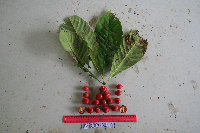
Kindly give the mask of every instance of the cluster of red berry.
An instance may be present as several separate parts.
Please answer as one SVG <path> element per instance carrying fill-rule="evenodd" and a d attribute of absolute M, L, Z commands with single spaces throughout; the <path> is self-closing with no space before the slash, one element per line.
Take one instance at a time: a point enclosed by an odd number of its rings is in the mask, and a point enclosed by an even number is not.
<path fill-rule="evenodd" d="M 115 98 L 114 101 L 112 98 L 109 98 L 110 94 L 107 90 L 107 87 L 105 86 L 101 86 L 99 89 L 100 91 L 101 92 L 96 94 L 96 100 L 95 98 L 92 102 L 93 105 L 99 105 L 99 104 L 103 105 L 102 111 L 105 113 L 109 112 L 109 107 L 105 105 L 107 104 L 109 105 L 113 103 L 113 101 L 117 104 L 121 103 L 121 99 L 119 98 Z M 126 106 L 122 105 L 119 109 L 119 106 L 118 105 L 112 105 L 111 108 L 112 111 L 116 111 L 120 109 L 121 114 L 122 113 L 126 113 L 127 109 Z M 83 92 L 83 97 L 84 97 L 82 101 L 83 104 L 89 104 L 89 98 L 88 100 L 89 94 L 90 93 L 85 92 L 84 94 Z M 97 108 L 93 109 L 93 107 L 88 107 L 86 110 L 89 113 L 93 113 L 95 111 L 97 113 L 101 112 L 100 111 L 100 108 Z M 79 107 L 78 110 L 80 114 L 83 114 L 85 112 L 85 107 Z M 122 91 L 120 90 L 116 90 L 115 93 L 115 95 L 120 96 L 122 93 Z M 121 89 L 123 86 L 120 84 L 116 85 L 117 89 Z M 88 86 L 84 86 L 83 89 L 85 91 L 86 91 L 90 88 Z"/>

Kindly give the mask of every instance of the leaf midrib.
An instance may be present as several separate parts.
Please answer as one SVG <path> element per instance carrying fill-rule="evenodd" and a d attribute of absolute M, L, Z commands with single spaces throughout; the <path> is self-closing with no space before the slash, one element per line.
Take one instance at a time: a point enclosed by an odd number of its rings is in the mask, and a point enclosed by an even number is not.
<path fill-rule="evenodd" d="M 131 50 L 132 50 L 134 46 L 132 46 L 132 48 L 128 51 L 128 55 L 127 53 L 126 55 L 118 66 L 116 70 L 115 68 L 115 71 L 112 75 L 112 76 L 109 76 L 109 79 L 111 79 L 116 72 L 119 68 L 119 65 L 120 67 L 122 63 L 126 58 L 129 54 Z"/>

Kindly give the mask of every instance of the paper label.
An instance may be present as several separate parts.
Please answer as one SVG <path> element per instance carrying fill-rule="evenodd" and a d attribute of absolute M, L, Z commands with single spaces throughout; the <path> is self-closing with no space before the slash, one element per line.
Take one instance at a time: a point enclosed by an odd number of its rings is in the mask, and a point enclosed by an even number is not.
<path fill-rule="evenodd" d="M 96 123 L 82 123 L 82 129 L 96 128 L 102 127 L 107 128 L 115 128 L 115 123 L 111 122 L 98 122 Z"/>

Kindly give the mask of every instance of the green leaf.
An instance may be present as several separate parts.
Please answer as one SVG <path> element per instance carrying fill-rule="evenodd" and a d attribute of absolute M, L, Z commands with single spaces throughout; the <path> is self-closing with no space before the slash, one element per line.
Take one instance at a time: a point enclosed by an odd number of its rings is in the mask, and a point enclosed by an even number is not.
<path fill-rule="evenodd" d="M 99 67 L 99 63 L 97 51 L 97 46 L 96 37 L 93 31 L 90 27 L 87 22 L 86 22 L 81 18 L 80 17 L 75 15 L 75 16 L 69 18 L 65 20 L 65 23 L 67 24 L 62 24 L 60 28 L 59 38 L 62 45 L 64 49 L 70 53 L 70 54 L 75 60 L 79 68 L 81 68 L 83 71 L 91 73 L 90 74 L 90 76 L 96 79 L 100 82 L 84 65 L 87 64 L 89 68 L 89 63 L 90 59 L 91 59 L 96 70 L 100 73 Z"/>
<path fill-rule="evenodd" d="M 98 45 L 96 41 L 96 37 L 93 31 L 88 24 L 88 23 L 81 18 L 76 15 L 74 16 L 69 18 L 77 34 L 78 35 L 86 42 L 88 47 L 89 47 L 89 54 L 90 56 L 94 67 L 98 72 L 101 76 L 102 77 L 103 77 L 100 72 L 100 67 L 99 69 L 100 64 L 98 56 L 98 51 L 97 49 Z"/>
<path fill-rule="evenodd" d="M 71 22 L 70 23 L 70 19 L 67 19 L 65 20 L 66 24 L 61 25 L 60 31 L 59 38 L 62 45 L 64 49 L 70 53 L 75 60 L 79 67 L 84 67 L 85 64 L 89 65 L 89 49 L 86 42 L 79 36 L 76 33 Z"/>
<path fill-rule="evenodd" d="M 106 15 L 101 17 L 97 23 L 95 29 L 95 33 L 97 38 L 98 46 L 98 56 L 100 64 L 100 70 L 102 75 L 104 74 L 107 67 L 109 65 L 118 49 L 119 49 L 121 42 L 123 33 L 121 23 L 117 17 L 115 17 L 115 15 L 110 13 L 110 10 Z"/>
<path fill-rule="evenodd" d="M 147 41 L 142 39 L 138 34 L 138 31 L 134 31 L 122 38 L 122 27 L 119 19 L 109 12 L 106 15 L 100 18 L 95 28 L 95 34 L 90 27 L 87 22 L 86 22 L 81 18 L 76 15 L 65 20 L 65 24 L 62 24 L 60 28 L 59 38 L 62 45 L 64 49 L 70 53 L 70 54 L 75 60 L 79 68 L 86 72 L 89 72 L 89 76 L 94 78 L 103 84 L 106 84 L 111 78 L 135 64 L 141 59 L 146 51 L 147 47 Z M 89 63 L 90 59 L 92 62 L 94 67 L 98 72 L 101 76 L 103 80 L 103 83 L 96 77 L 92 73 L 89 69 Z M 110 75 L 106 83 L 104 81 L 103 76 L 107 67 L 112 61 L 112 63 Z M 84 67 L 88 64 L 88 68 Z"/>
<path fill-rule="evenodd" d="M 144 55 L 146 51 L 148 43 L 147 44 L 147 40 L 143 40 L 143 38 L 142 38 L 138 35 L 138 31 L 136 30 L 127 35 L 123 37 L 122 44 L 121 46 L 120 44 L 120 48 L 115 55 L 113 60 L 111 69 L 109 78 L 108 78 L 107 82 L 113 77 L 116 75 L 129 68 L 138 62 Z"/>

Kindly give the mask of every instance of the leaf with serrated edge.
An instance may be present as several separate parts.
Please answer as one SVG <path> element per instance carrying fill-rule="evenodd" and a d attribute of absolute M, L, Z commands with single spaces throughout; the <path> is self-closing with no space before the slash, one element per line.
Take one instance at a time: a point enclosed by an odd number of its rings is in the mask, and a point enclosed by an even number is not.
<path fill-rule="evenodd" d="M 61 43 L 61 44 L 63 47 L 67 52 L 71 53 L 71 50 L 70 45 L 71 47 L 70 43 L 72 39 L 71 34 L 75 34 L 75 32 L 72 26 L 70 25 L 69 24 L 72 24 L 70 23 L 68 24 L 63 24 L 62 24 L 60 28 L 59 39 Z"/>
<path fill-rule="evenodd" d="M 120 46 L 122 38 L 123 33 L 121 23 L 117 17 L 109 11 L 106 15 L 101 17 L 98 21 L 95 28 L 95 33 L 97 38 L 98 46 L 98 56 L 100 64 L 101 71 L 102 75 L 103 75 L 108 65 L 109 65 L 113 58 L 115 53 L 116 53 Z"/>
<path fill-rule="evenodd" d="M 89 54 L 90 56 L 94 67 L 98 72 L 101 76 L 102 77 L 103 77 L 101 73 L 100 74 L 99 65 L 100 67 L 99 63 L 97 51 L 97 47 L 98 45 L 96 41 L 96 37 L 93 31 L 88 24 L 88 23 L 81 18 L 76 15 L 74 16 L 69 18 L 77 34 L 78 35 L 86 42 L 88 47 L 89 47 Z"/>
<path fill-rule="evenodd" d="M 70 53 L 70 54 L 75 60 L 79 68 L 86 72 L 89 72 L 91 77 L 95 78 L 96 79 L 100 82 L 84 65 L 87 64 L 89 68 L 89 61 L 91 57 L 94 66 L 97 70 L 100 74 L 100 72 L 97 66 L 98 66 L 99 62 L 97 56 L 97 46 L 96 39 L 95 35 L 92 30 L 86 22 L 81 18 L 77 16 L 74 16 L 67 19 L 65 21 L 66 24 L 62 24 L 60 29 L 59 38 L 62 45 L 65 50 Z"/>
<path fill-rule="evenodd" d="M 136 30 L 127 35 L 123 37 L 122 44 L 121 46 L 120 44 L 120 48 L 115 55 L 113 60 L 111 69 L 109 78 L 108 79 L 106 83 L 113 77 L 116 75 L 129 68 L 138 62 L 143 57 L 145 53 L 147 48 L 147 44 L 148 44 L 146 40 L 144 40 L 138 35 L 138 31 Z"/>
<path fill-rule="evenodd" d="M 89 65 L 89 51 L 86 43 L 83 39 L 78 36 L 73 28 L 72 23 L 71 25 L 70 19 L 66 19 L 68 20 L 65 20 L 66 24 L 63 24 L 60 29 L 60 32 L 59 37 L 62 45 L 65 50 L 69 52 L 76 61 L 76 63 L 83 67 L 85 64 Z"/>

